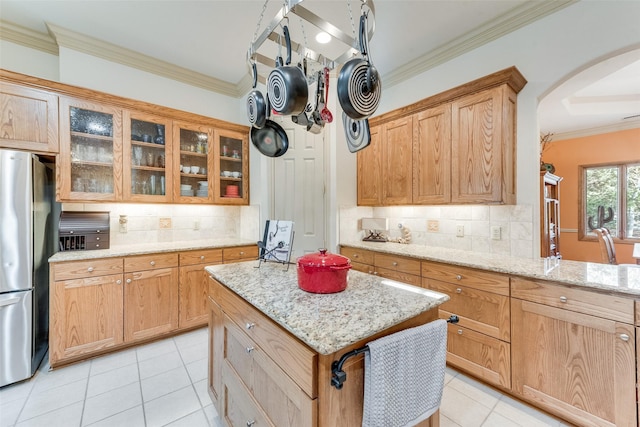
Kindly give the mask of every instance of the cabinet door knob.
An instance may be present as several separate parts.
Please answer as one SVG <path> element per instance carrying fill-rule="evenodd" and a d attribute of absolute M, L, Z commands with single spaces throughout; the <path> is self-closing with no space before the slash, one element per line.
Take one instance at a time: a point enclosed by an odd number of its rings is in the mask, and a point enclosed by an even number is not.
<path fill-rule="evenodd" d="M 246 329 L 249 330 L 255 327 L 255 323 L 250 322 L 252 323 L 247 322 L 246 325 Z"/>
<path fill-rule="evenodd" d="M 397 266 L 398 264 L 398 263 L 394 261 L 392 264 L 393 266 Z"/>
<path fill-rule="evenodd" d="M 460 329 L 458 329 L 457 333 L 460 335 L 462 335 L 463 331 Z"/>
<path fill-rule="evenodd" d="M 128 278 L 127 280 L 126 278 L 126 283 L 129 284 L 132 282 L 132 279 Z"/>
<path fill-rule="evenodd" d="M 255 423 L 257 421 L 253 420 L 248 421 L 246 423 L 246 427 L 252 427 Z"/>
<path fill-rule="evenodd" d="M 462 290 L 460 289 L 462 288 L 457 288 L 456 291 L 456 293 L 460 294 Z"/>
<path fill-rule="evenodd" d="M 150 264 L 151 266 L 155 266 L 156 262 L 155 264 L 155 261 L 151 261 Z"/>
<path fill-rule="evenodd" d="M 203 256 L 202 254 L 200 257 L 200 260 L 204 260 L 205 258 L 204 254 Z"/>
<path fill-rule="evenodd" d="M 96 240 L 99 241 L 100 239 L 100 237 L 96 237 Z"/>
<path fill-rule="evenodd" d="M 117 285 L 120 285 L 122 282 L 122 280 L 118 279 L 116 282 Z"/>
<path fill-rule="evenodd" d="M 240 254 L 242 256 L 246 253 L 243 251 L 241 251 Z"/>
<path fill-rule="evenodd" d="M 360 256 L 357 254 L 353 254 L 353 258 L 357 258 Z"/>
<path fill-rule="evenodd" d="M 620 334 L 620 339 L 626 342 L 629 341 L 630 338 L 629 335 L 625 334 Z"/>
<path fill-rule="evenodd" d="M 566 296 L 562 296 L 559 298 L 560 302 L 565 303 L 568 301 L 567 297 Z"/>
<path fill-rule="evenodd" d="M 246 349 L 246 353 L 250 354 L 254 349 L 254 348 L 252 345 L 251 347 L 247 347 Z"/>
<path fill-rule="evenodd" d="M 458 274 L 457 276 L 456 274 L 456 279 L 458 280 L 462 280 L 462 275 Z"/>
<path fill-rule="evenodd" d="M 92 267 L 88 267 L 87 271 L 90 273 L 94 271 L 94 268 Z"/>

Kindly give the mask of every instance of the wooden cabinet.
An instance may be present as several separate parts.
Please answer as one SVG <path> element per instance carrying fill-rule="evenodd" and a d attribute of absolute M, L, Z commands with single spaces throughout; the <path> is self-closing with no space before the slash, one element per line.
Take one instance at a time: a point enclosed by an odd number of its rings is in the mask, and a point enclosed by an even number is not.
<path fill-rule="evenodd" d="M 561 258 L 560 247 L 560 182 L 563 178 L 559 177 L 548 172 L 541 172 L 541 213 L 540 217 L 541 223 L 540 227 L 541 243 L 541 257 Z"/>
<path fill-rule="evenodd" d="M 422 265 L 422 282 L 424 287 L 449 295 L 450 300 L 439 307 L 440 317 L 446 319 L 454 314 L 460 316 L 459 324 L 448 324 L 447 357 L 448 363 L 466 371 L 490 383 L 507 389 L 511 388 L 511 336 L 509 298 L 509 278 L 501 275 L 460 267 L 424 261 Z"/>
<path fill-rule="evenodd" d="M 119 109 L 106 105 L 64 97 L 60 97 L 60 152 L 56 169 L 57 201 L 122 201 L 122 113 Z"/>
<path fill-rule="evenodd" d="M 184 122 L 174 121 L 173 126 L 174 156 L 173 167 L 179 176 L 173 187 L 173 200 L 179 203 L 213 203 L 213 181 L 210 177 L 213 173 L 213 129 L 207 126 Z"/>
<path fill-rule="evenodd" d="M 636 426 L 636 363 L 633 300 L 619 297 L 588 292 L 546 282 L 512 279 L 512 337 L 513 391 L 521 397 L 548 411 L 579 425 L 592 426 Z"/>
<path fill-rule="evenodd" d="M 383 186 L 382 165 L 382 147 L 380 127 L 373 127 L 370 129 L 371 139 L 370 145 L 364 149 L 357 152 L 357 204 L 361 206 L 378 206 L 383 204 L 382 188 Z"/>
<path fill-rule="evenodd" d="M 48 154 L 57 154 L 59 149 L 58 136 L 58 97 L 54 94 L 41 90 L 26 87 L 0 80 L 0 148 L 16 149 Z"/>
<path fill-rule="evenodd" d="M 222 204 L 249 204 L 249 163 L 248 134 L 224 130 L 217 130 L 215 138 L 215 151 L 213 177 L 216 182 L 214 196 L 214 202 Z"/>
<path fill-rule="evenodd" d="M 411 284 L 417 286 L 421 286 L 420 269 L 420 261 L 412 258 L 393 255 L 389 255 L 345 246 L 340 246 L 340 253 L 350 259 L 353 268 L 359 271 L 380 276 L 386 278 Z"/>
<path fill-rule="evenodd" d="M 179 255 L 180 269 L 178 297 L 179 305 L 179 317 L 178 324 L 179 328 L 187 328 L 205 325 L 209 315 L 209 311 L 207 302 L 208 276 L 204 268 L 208 265 L 214 265 L 222 262 L 222 249 L 211 249 L 186 252 L 181 252 Z"/>
<path fill-rule="evenodd" d="M 76 262 L 58 263 L 52 265 L 50 272 L 50 352 L 49 357 L 51 366 L 55 366 L 62 361 L 78 359 L 90 354 L 118 347 L 123 341 L 123 265 L 122 258 Z"/>
<path fill-rule="evenodd" d="M 250 245 L 248 246 L 242 246 L 223 248 L 223 262 L 226 263 L 243 261 L 250 260 L 258 260 L 258 245 Z"/>
<path fill-rule="evenodd" d="M 340 246 L 340 253 L 350 259 L 353 270 L 354 269 L 365 273 L 374 274 L 375 271 L 374 266 L 374 252 L 361 249 L 344 246 Z"/>

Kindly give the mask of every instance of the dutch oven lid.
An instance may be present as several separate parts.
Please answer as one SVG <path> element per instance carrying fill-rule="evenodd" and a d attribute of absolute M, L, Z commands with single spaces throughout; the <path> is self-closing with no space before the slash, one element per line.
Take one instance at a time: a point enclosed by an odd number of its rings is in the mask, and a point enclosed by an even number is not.
<path fill-rule="evenodd" d="M 319 253 L 315 253 L 307 254 L 298 258 L 297 262 L 299 266 L 310 267 L 318 267 L 341 266 L 350 265 L 350 259 L 341 255 L 329 253 L 327 253 L 327 249 L 319 249 Z"/>

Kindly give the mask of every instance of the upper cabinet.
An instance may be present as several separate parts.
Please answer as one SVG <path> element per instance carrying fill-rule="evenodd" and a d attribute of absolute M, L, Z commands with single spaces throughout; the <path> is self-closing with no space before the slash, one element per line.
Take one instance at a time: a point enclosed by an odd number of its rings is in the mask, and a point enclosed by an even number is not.
<path fill-rule="evenodd" d="M 512 204 L 516 202 L 516 95 L 527 82 L 516 68 L 512 67 L 372 119 L 372 144 L 358 153 L 358 205 L 451 204 Z"/>
<path fill-rule="evenodd" d="M 249 200 L 249 183 L 248 178 L 249 174 L 248 161 L 248 134 L 223 130 L 216 131 L 215 146 L 214 179 L 216 180 L 214 199 L 215 203 L 234 204 L 248 204 Z"/>
<path fill-rule="evenodd" d="M 0 148 L 6 148 L 24 150 L 40 153 L 54 154 L 58 152 L 58 97 L 54 94 L 41 90 L 26 87 L 0 80 Z"/>
<path fill-rule="evenodd" d="M 174 168 L 178 171 L 176 175 L 180 177 L 173 188 L 174 200 L 183 203 L 212 203 L 213 197 L 212 178 L 211 180 L 213 162 L 212 158 L 213 154 L 212 144 L 213 136 L 213 128 L 186 123 L 174 122 L 173 137 L 176 142 L 174 148 Z"/>

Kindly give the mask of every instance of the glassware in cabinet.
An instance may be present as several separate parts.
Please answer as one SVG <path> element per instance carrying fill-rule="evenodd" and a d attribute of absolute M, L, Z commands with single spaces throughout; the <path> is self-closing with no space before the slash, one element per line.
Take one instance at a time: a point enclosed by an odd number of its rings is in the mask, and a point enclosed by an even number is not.
<path fill-rule="evenodd" d="M 121 167 L 122 145 L 121 112 L 115 108 L 66 98 L 60 98 L 60 132 L 61 138 L 58 189 L 58 199 L 63 200 L 81 200 L 112 201 L 119 200 L 121 196 Z"/>
<path fill-rule="evenodd" d="M 170 120 L 143 114 L 125 111 L 124 148 L 123 162 L 124 166 L 124 200 L 166 202 L 170 200 L 173 177 L 171 172 L 172 168 L 171 135 L 171 124 Z"/>
<path fill-rule="evenodd" d="M 175 157 L 174 166 L 179 172 L 179 179 L 174 187 L 174 200 L 189 203 L 211 203 L 212 195 L 210 172 L 212 164 L 211 160 L 211 150 L 212 130 L 208 127 L 174 123 L 174 141 L 177 149 L 173 152 L 179 153 Z"/>
<path fill-rule="evenodd" d="M 215 202 L 230 204 L 248 204 L 248 135 L 237 132 L 222 130 L 217 131 L 217 143 L 218 153 L 215 172 L 220 184 L 216 192 Z"/>

